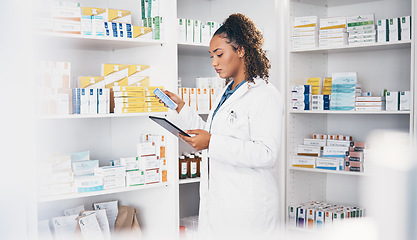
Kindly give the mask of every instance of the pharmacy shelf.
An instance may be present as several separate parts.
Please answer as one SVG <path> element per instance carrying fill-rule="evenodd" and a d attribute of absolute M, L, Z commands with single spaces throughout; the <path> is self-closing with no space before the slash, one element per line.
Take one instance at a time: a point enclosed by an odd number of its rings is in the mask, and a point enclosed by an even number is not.
<path fill-rule="evenodd" d="M 349 3 L 347 4 L 345 0 L 290 0 L 293 2 L 298 2 L 310 4 L 319 5 L 325 5 L 329 7 L 341 6 L 345 5 L 350 5 L 364 3 L 377 1 L 381 1 L 379 0 L 349 0 Z"/>
<path fill-rule="evenodd" d="M 75 193 L 59 195 L 43 197 L 39 198 L 38 201 L 39 203 L 56 201 L 73 199 L 80 198 L 88 197 L 105 195 L 110 194 L 127 192 L 141 190 L 156 188 L 164 187 L 168 186 L 167 183 L 157 183 L 153 184 L 150 184 L 138 186 L 135 186 L 119 188 L 105 190 L 93 192 L 81 193 Z"/>
<path fill-rule="evenodd" d="M 183 184 L 195 183 L 199 183 L 200 182 L 200 178 L 188 178 L 186 179 L 180 179 L 179 182 L 180 185 Z"/>
<path fill-rule="evenodd" d="M 64 48 L 82 50 L 90 50 L 107 51 L 117 49 L 122 49 L 139 47 L 144 46 L 155 46 L 164 44 L 164 42 L 160 40 L 146 39 L 139 38 L 133 39 L 118 39 L 95 36 L 86 36 L 73 34 L 53 33 L 36 33 L 36 39 L 42 44 L 46 44 L 50 47 L 55 48 Z"/>
<path fill-rule="evenodd" d="M 391 42 L 376 43 L 357 45 L 347 45 L 334 47 L 322 48 L 297 49 L 295 51 L 294 49 L 289 52 L 294 53 L 310 53 L 314 52 L 321 53 L 331 53 L 348 52 L 352 52 L 359 51 L 357 52 L 368 51 L 374 51 L 394 49 L 400 49 L 411 48 L 411 40 L 405 40 L 407 41 Z"/>
<path fill-rule="evenodd" d="M 363 172 L 357 172 L 343 171 L 345 170 L 339 171 L 331 170 L 317 169 L 297 167 L 289 167 L 289 170 L 294 171 L 315 172 L 313 173 L 324 173 L 340 175 L 344 175 L 361 176 L 366 176 L 367 174 Z"/>
<path fill-rule="evenodd" d="M 291 114 L 344 114 L 363 115 L 409 115 L 410 113 L 410 111 L 332 111 L 328 110 L 318 111 L 306 110 L 302 110 L 304 111 L 290 111 Z"/>
<path fill-rule="evenodd" d="M 39 116 L 38 119 L 42 119 L 40 120 L 47 119 L 78 119 L 107 118 L 114 118 L 135 117 L 139 117 L 160 116 L 164 116 L 168 114 L 168 112 L 151 112 L 147 113 L 132 113 L 116 114 L 112 113 L 108 114 L 87 114 L 83 115 L 79 114 L 64 115 L 44 116 Z"/>
<path fill-rule="evenodd" d="M 199 56 L 204 56 L 204 53 L 207 57 L 211 56 L 209 54 L 209 46 L 208 44 L 198 43 L 179 43 L 177 44 L 178 48 L 178 54 L 180 55 Z"/>

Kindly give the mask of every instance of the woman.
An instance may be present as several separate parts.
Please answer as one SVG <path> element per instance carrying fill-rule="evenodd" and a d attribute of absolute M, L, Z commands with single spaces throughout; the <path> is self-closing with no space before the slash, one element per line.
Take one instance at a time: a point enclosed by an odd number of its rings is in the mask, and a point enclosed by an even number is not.
<path fill-rule="evenodd" d="M 179 136 L 197 150 L 207 150 L 209 160 L 203 162 L 201 170 L 199 230 L 202 236 L 231 237 L 235 238 L 237 233 L 245 237 L 261 233 L 269 235 L 276 229 L 278 218 L 278 188 L 273 176 L 273 168 L 279 155 L 283 106 L 279 93 L 272 84 L 268 83 L 270 63 L 262 48 L 263 38 L 260 32 L 249 18 L 241 14 L 231 14 L 212 37 L 209 50 L 212 60 L 212 65 L 221 78 L 231 81 L 219 95 L 206 123 L 177 95 L 168 91 L 164 92 L 179 105 L 170 120 L 185 129 L 195 129 L 186 131 L 194 137 Z"/>

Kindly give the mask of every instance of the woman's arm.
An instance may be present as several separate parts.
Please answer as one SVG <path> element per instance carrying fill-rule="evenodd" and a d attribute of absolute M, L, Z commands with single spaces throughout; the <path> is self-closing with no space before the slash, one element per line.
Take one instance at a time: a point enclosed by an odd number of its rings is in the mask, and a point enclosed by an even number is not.
<path fill-rule="evenodd" d="M 209 154 L 210 158 L 237 166 L 246 167 L 273 167 L 278 156 L 281 142 L 280 142 L 282 131 L 281 127 L 284 113 L 282 102 L 278 96 L 271 95 L 259 100 L 262 104 L 257 105 L 249 115 L 249 128 L 251 139 L 247 141 L 228 136 L 217 134 L 212 134 L 210 139 L 209 148 Z"/>

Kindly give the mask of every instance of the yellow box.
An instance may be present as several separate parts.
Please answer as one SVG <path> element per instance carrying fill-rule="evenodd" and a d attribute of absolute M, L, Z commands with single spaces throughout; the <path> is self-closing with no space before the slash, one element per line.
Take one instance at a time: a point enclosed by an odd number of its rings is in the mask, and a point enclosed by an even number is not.
<path fill-rule="evenodd" d="M 145 91 L 145 97 L 155 97 L 155 94 L 154 93 L 149 91 Z"/>
<path fill-rule="evenodd" d="M 115 98 L 114 101 L 115 99 L 115 104 L 130 103 L 142 103 L 142 101 L 145 105 L 147 98 L 143 97 L 121 97 L 119 98 Z"/>
<path fill-rule="evenodd" d="M 111 74 L 115 74 L 115 73 L 125 76 L 123 77 L 128 77 L 129 65 L 123 64 L 102 64 L 102 66 L 101 70 L 102 76 L 107 76 Z"/>
<path fill-rule="evenodd" d="M 133 38 L 136 38 L 152 32 L 152 28 L 147 27 L 133 26 L 132 27 L 133 31 L 132 32 Z"/>
<path fill-rule="evenodd" d="M 149 76 L 131 76 L 129 77 L 128 78 L 129 86 L 136 86 L 145 87 L 149 87 L 149 80 L 150 80 Z"/>
<path fill-rule="evenodd" d="M 127 23 L 131 24 L 131 12 L 127 10 L 111 9 L 107 9 L 107 15 L 108 16 L 104 16 L 104 21 L 110 22 Z M 107 17 L 107 20 L 106 18 Z"/>
<path fill-rule="evenodd" d="M 326 87 L 331 87 L 332 83 L 332 78 L 324 78 L 324 82 L 323 86 Z"/>
<path fill-rule="evenodd" d="M 153 112 L 167 112 L 168 110 L 167 108 L 163 107 L 157 107 L 153 108 L 150 107 L 146 108 L 129 108 L 115 109 L 114 113 L 136 113 Z"/>
<path fill-rule="evenodd" d="M 126 77 L 120 80 L 115 81 L 111 83 L 104 85 L 106 86 L 104 87 L 109 89 L 114 87 L 115 86 L 128 86 L 128 78 Z"/>
<path fill-rule="evenodd" d="M 139 76 L 149 76 L 150 74 L 149 75 L 150 66 L 148 65 L 129 65 L 129 72 L 128 76 L 136 75 Z"/>
<path fill-rule="evenodd" d="M 152 107 L 150 108 L 164 107 L 164 106 L 163 102 L 162 104 L 158 102 L 149 102 L 141 101 L 139 102 L 126 102 L 128 103 L 119 102 L 115 103 L 115 108 L 145 108 Z"/>
<path fill-rule="evenodd" d="M 155 97 L 146 97 L 146 102 L 159 102 L 159 99 Z"/>
<path fill-rule="evenodd" d="M 79 77 L 80 84 L 80 88 L 94 87 L 95 88 L 102 88 L 104 87 L 104 77 L 98 76 L 81 76 L 83 77 Z M 103 86 L 101 86 L 102 84 Z"/>
<path fill-rule="evenodd" d="M 321 84 L 321 78 L 307 78 L 307 85 L 312 85 L 314 87 L 319 87 Z"/>
<path fill-rule="evenodd" d="M 312 95 L 319 95 L 320 93 L 320 87 L 312 87 Z"/>
<path fill-rule="evenodd" d="M 113 86 L 113 91 L 118 92 L 118 91 L 133 92 L 144 92 L 146 91 L 145 87 L 129 86 L 115 86 L 114 88 Z"/>
<path fill-rule="evenodd" d="M 86 7 L 82 7 L 82 15 L 89 16 L 98 15 L 102 15 L 106 13 L 107 13 L 107 9 L 100 8 Z"/>
<path fill-rule="evenodd" d="M 114 92 L 114 96 L 115 98 L 118 97 L 136 97 L 136 98 L 140 97 L 144 98 L 145 96 L 145 92 L 126 92 L 123 91 L 119 92 Z"/>

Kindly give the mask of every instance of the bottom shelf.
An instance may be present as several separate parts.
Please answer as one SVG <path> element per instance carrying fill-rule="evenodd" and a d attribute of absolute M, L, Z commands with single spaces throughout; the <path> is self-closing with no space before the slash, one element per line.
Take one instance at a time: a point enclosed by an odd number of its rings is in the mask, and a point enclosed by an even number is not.
<path fill-rule="evenodd" d="M 157 183 L 138 186 L 126 186 L 128 187 L 110 189 L 99 191 L 94 192 L 78 193 L 72 193 L 68 194 L 56 195 L 40 197 L 37 202 L 48 202 L 52 201 L 63 200 L 79 198 L 95 196 L 110 194 L 117 193 L 133 191 L 147 189 L 162 187 L 165 187 L 169 185 L 165 182 L 163 183 Z"/>
<path fill-rule="evenodd" d="M 199 177 L 197 178 L 193 178 L 181 179 L 179 180 L 179 184 L 183 184 L 194 183 L 198 183 L 200 182 L 200 178 Z"/>

